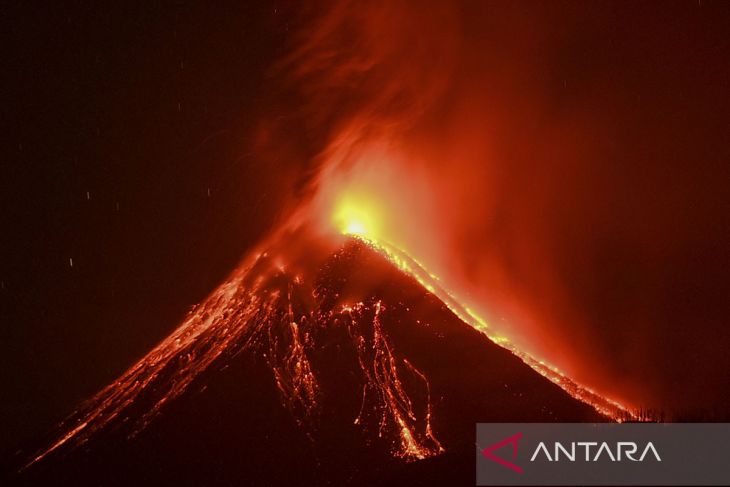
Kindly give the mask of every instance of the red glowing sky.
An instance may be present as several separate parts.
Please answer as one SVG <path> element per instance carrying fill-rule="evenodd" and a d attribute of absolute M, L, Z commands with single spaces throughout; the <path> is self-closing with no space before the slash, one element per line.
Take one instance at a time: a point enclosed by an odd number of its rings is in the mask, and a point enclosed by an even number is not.
<path fill-rule="evenodd" d="M 713 242 L 728 237 L 714 222 L 721 190 L 717 171 L 723 137 L 721 120 L 707 113 L 728 100 L 722 94 L 721 71 L 703 70 L 714 51 L 695 47 L 728 42 L 717 30 L 705 30 L 698 19 L 688 21 L 689 35 L 677 36 L 671 26 L 676 12 L 658 12 L 651 20 L 603 4 L 506 5 L 478 2 L 439 5 L 428 9 L 410 2 L 341 3 L 309 19 L 293 39 L 294 50 L 276 66 L 275 75 L 287 80 L 300 101 L 295 123 L 280 122 L 279 131 L 304 130 L 314 149 L 295 203 L 311 198 L 320 221 L 338 226 L 337 207 L 354 208 L 370 232 L 408 251 L 489 322 L 523 348 L 567 371 L 572 377 L 636 406 L 695 407 L 679 391 L 707 386 L 719 391 L 727 381 L 723 347 L 728 337 L 716 315 L 716 295 L 698 292 L 713 266 L 719 250 Z M 271 133 L 273 122 L 263 121 L 262 148 L 282 141 Z M 718 401 L 723 393 L 700 395 Z M 705 382 L 692 380 L 701 373 Z"/>
<path fill-rule="evenodd" d="M 726 2 L 486 2 L 475 0 L 424 2 L 397 0 L 367 2 L 281 0 L 210 5 L 119 4 L 112 8 L 59 2 L 42 10 L 23 3 L 8 10 L 10 59 L 3 185 L 4 262 L 0 271 L 0 311 L 4 320 L 2 446 L 7 449 L 46 430 L 87 397 L 115 379 L 176 328 L 189 307 L 204 300 L 263 236 L 297 211 L 310 211 L 325 228 L 342 226 L 337 208 L 361 212 L 365 228 L 407 250 L 482 316 L 524 348 L 560 367 L 576 380 L 632 405 L 661 407 L 671 413 L 688 408 L 730 412 L 730 328 L 726 325 L 730 287 L 730 228 L 727 189 L 730 153 L 730 5 Z"/>

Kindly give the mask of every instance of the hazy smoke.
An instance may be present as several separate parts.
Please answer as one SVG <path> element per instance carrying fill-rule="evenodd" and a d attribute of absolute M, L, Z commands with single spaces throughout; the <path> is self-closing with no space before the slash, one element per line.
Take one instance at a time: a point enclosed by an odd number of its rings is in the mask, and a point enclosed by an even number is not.
<path fill-rule="evenodd" d="M 727 113 L 726 73 L 711 62 L 729 47 L 722 22 L 683 6 L 638 17 L 629 5 L 486 2 L 338 2 L 302 13 L 303 25 L 292 38 L 293 49 L 277 67 L 294 89 L 294 114 L 279 126 L 283 135 L 297 133 L 308 147 L 307 184 L 323 207 L 344 190 L 370 194 L 382 210 L 381 232 L 416 256 L 514 340 L 588 384 L 632 403 L 678 408 L 721 401 L 728 384 L 728 334 L 719 315 L 727 285 L 719 270 L 729 261 L 720 242 L 727 242 L 727 204 L 721 194 L 727 177 L 728 138 L 726 120 L 710 113 Z M 682 17 L 684 34 L 677 35 L 674 22 Z"/>

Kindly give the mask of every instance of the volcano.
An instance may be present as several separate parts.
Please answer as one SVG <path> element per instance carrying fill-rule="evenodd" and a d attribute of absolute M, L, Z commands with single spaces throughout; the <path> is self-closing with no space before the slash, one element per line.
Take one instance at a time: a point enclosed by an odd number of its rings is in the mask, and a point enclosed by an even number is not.
<path fill-rule="evenodd" d="M 538 361 L 488 337 L 470 321 L 471 311 L 458 305 L 416 261 L 394 249 L 358 236 L 349 236 L 333 247 L 296 231 L 278 237 L 277 243 L 251 255 L 165 340 L 60 425 L 60 432 L 42 449 L 31 455 L 13 481 L 23 484 L 62 485 L 206 485 L 371 484 L 447 482 L 474 485 L 475 422 L 599 422 L 615 420 L 626 411 Z"/>

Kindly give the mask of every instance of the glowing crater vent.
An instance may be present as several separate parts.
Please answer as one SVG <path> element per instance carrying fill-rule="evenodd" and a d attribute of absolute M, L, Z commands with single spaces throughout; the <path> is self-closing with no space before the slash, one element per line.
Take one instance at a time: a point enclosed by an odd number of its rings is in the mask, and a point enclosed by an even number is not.
<path fill-rule="evenodd" d="M 353 192 L 340 197 L 335 206 L 335 210 L 332 216 L 332 224 L 339 232 L 346 235 L 365 236 L 375 239 L 383 232 L 383 212 L 379 205 L 373 202 L 361 193 Z"/>
<path fill-rule="evenodd" d="M 29 461 L 26 468 L 56 450 L 81 446 L 103 430 L 116 428 L 130 438 L 135 437 L 160 414 L 164 407 L 183 395 L 202 373 L 244 352 L 264 359 L 269 366 L 283 403 L 301 427 L 309 429 L 321 412 L 322 390 L 314 358 L 320 348 L 317 339 L 323 332 L 344 325 L 357 358 L 362 395 L 360 411 L 352 421 L 369 431 L 374 428 L 378 437 L 391 444 L 391 455 L 408 461 L 426 458 L 444 451 L 432 428 L 431 388 L 427 376 L 404 357 L 396 354 L 381 319 L 387 307 L 379 300 L 322 309 L 332 291 L 326 287 L 312 288 L 311 280 L 290 274 L 288 254 L 293 236 L 278 233 L 275 243 L 266 243 L 267 252 L 252 254 L 210 295 L 190 312 L 177 329 L 115 381 L 89 400 L 60 426 L 62 433 L 57 440 L 36 453 Z M 592 406 L 602 414 L 617 421 L 637 418 L 623 406 L 575 382 L 557 369 L 519 349 L 505 337 L 499 336 L 491 327 L 445 287 L 424 265 L 386 238 L 389 233 L 381 206 L 365 197 L 365 193 L 350 192 L 339 200 L 330 219 L 338 233 L 349 235 L 368 246 L 440 300 L 454 315 L 521 359 L 527 365 L 577 399 Z M 340 258 L 341 249 L 329 258 Z"/>
<path fill-rule="evenodd" d="M 636 414 L 617 401 L 603 396 L 587 387 L 572 380 L 556 367 L 519 348 L 507 337 L 495 332 L 485 320 L 466 305 L 454 294 L 443 286 L 439 277 L 428 271 L 424 265 L 404 250 L 384 237 L 382 212 L 380 206 L 366 197 L 364 193 L 347 194 L 340 198 L 332 217 L 332 221 L 341 234 L 358 239 L 380 254 L 407 275 L 411 276 L 427 290 L 437 297 L 460 319 L 485 335 L 496 344 L 510 351 L 537 372 L 563 389 L 574 398 L 592 406 L 596 411 L 618 422 L 637 419 Z"/>

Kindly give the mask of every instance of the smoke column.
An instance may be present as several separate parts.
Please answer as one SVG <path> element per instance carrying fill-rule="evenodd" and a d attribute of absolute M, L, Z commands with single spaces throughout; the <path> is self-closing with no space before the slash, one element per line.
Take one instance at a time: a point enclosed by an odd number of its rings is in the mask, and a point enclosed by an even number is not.
<path fill-rule="evenodd" d="M 701 372 L 717 391 L 728 379 L 708 364 L 722 360 L 727 333 L 717 336 L 720 323 L 711 315 L 717 293 L 706 294 L 705 302 L 681 302 L 720 251 L 703 234 L 727 239 L 705 216 L 715 214 L 719 188 L 711 162 L 693 166 L 697 144 L 686 124 L 704 124 L 705 136 L 720 135 L 721 125 L 699 119 L 722 85 L 712 72 L 703 81 L 708 98 L 685 102 L 674 94 L 696 88 L 690 74 L 696 43 L 722 42 L 714 31 L 683 40 L 672 33 L 671 12 L 640 20 L 610 5 L 548 4 L 515 5 L 478 2 L 439 3 L 426 9 L 419 2 L 338 2 L 300 13 L 303 20 L 293 39 L 291 52 L 276 66 L 275 75 L 286 79 L 299 108 L 292 120 L 279 126 L 282 133 L 305 132 L 312 161 L 298 191 L 324 225 L 340 225 L 332 207 L 357 208 L 371 233 L 410 253 L 498 331 L 534 355 L 548 361 L 580 381 L 635 406 L 690 407 L 719 398 L 692 379 Z M 702 319 L 702 328 L 690 334 L 685 319 Z M 710 144 L 701 159 L 718 158 Z M 655 89 L 656 78 L 667 80 L 663 90 Z M 680 366 L 676 357 L 691 358 Z M 696 254 L 701 261 L 688 262 Z"/>

